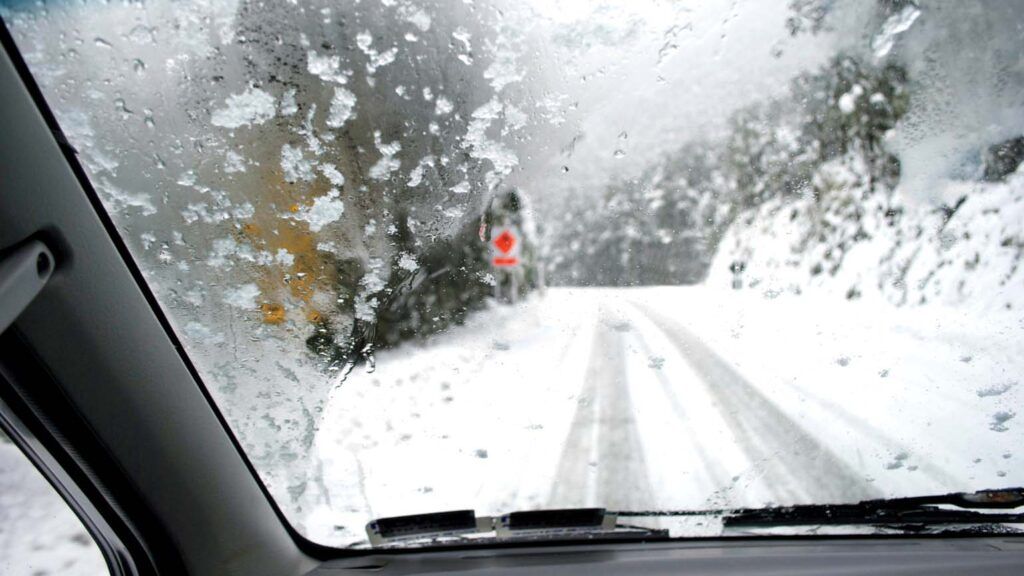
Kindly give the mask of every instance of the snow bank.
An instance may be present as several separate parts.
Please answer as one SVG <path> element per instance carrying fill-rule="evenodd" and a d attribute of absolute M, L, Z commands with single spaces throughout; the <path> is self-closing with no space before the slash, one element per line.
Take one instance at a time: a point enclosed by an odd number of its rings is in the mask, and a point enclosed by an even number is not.
<path fill-rule="evenodd" d="M 1024 243 L 1024 172 L 1019 171 L 1003 183 L 944 181 L 943 197 L 957 199 L 951 208 L 933 208 L 902 201 L 902 190 L 898 188 L 890 195 L 880 191 L 871 195 L 855 170 L 833 163 L 818 178 L 830 180 L 824 193 L 794 200 L 776 199 L 738 217 L 721 242 L 706 283 L 715 288 L 734 286 L 754 290 L 769 297 L 784 293 L 814 292 L 847 299 L 879 299 L 898 305 L 920 306 L 934 302 L 984 312 L 1019 309 L 1024 306 L 1024 279 L 1020 266 Z"/>

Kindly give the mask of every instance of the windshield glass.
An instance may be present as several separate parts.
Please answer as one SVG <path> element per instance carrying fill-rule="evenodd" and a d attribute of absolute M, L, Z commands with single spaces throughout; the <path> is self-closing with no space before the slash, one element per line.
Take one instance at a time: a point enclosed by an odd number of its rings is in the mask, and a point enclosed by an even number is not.
<path fill-rule="evenodd" d="M 897 0 L 601 0 L 248 0 L 1 1 L 3 19 L 85 171 L 214 398 L 277 503 L 302 535 L 329 546 L 368 545 L 367 523 L 374 518 L 464 509 L 483 515 L 589 505 L 620 512 L 833 503 L 1024 485 L 1020 374 L 1024 373 L 1024 80 L 1024 15 L 1018 3 Z M 656 517 L 640 521 L 682 536 L 723 533 L 714 521 L 671 522 Z"/>

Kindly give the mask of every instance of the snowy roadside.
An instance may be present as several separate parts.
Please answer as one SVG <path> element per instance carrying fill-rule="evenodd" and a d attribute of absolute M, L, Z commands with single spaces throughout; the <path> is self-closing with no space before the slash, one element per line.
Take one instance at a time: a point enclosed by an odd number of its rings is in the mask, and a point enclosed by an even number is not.
<path fill-rule="evenodd" d="M 514 307 L 497 306 L 473 316 L 467 324 L 418 345 L 411 344 L 378 354 L 376 372 L 356 371 L 329 398 L 315 446 L 323 466 L 322 477 L 333 507 L 323 507 L 307 523 L 312 537 L 337 543 L 365 540 L 364 524 L 371 518 L 469 507 L 485 514 L 544 505 L 554 480 L 554 472 L 576 405 L 594 328 L 594 300 L 578 297 L 579 290 L 550 291 L 546 299 L 536 296 Z"/>
<path fill-rule="evenodd" d="M 108 574 L 106 565 L 98 549 L 79 521 L 65 503 L 18 449 L 5 439 L 0 439 L 0 572 L 6 576 L 96 576 Z"/>
<path fill-rule="evenodd" d="M 883 302 L 850 302 L 824 297 L 784 295 L 772 300 L 749 292 L 723 293 L 696 286 L 682 293 L 676 288 L 637 289 L 635 299 L 669 311 L 726 359 L 776 405 L 821 440 L 850 465 L 868 475 L 886 497 L 941 491 L 982 489 L 1021 483 L 1024 467 L 1016 448 L 1024 443 L 1024 430 L 1013 417 L 1021 399 L 1018 378 L 1024 368 L 1024 349 L 1020 337 L 1023 327 L 1017 314 L 990 314 L 979 317 L 948 307 L 895 308 Z"/>

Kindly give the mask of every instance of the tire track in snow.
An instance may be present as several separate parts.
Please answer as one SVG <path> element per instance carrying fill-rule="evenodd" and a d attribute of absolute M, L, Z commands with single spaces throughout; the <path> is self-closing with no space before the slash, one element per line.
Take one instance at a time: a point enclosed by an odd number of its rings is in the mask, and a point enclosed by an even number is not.
<path fill-rule="evenodd" d="M 881 493 L 853 469 L 782 411 L 730 365 L 687 329 L 643 303 L 633 302 L 634 306 L 647 316 L 669 339 L 705 383 L 723 418 L 769 489 L 781 502 L 846 502 L 880 497 Z"/>
<path fill-rule="evenodd" d="M 804 398 L 824 411 L 841 421 L 850 429 L 855 431 L 858 436 L 870 439 L 878 445 L 883 447 L 894 456 L 900 452 L 912 456 L 916 451 L 904 442 L 893 437 L 831 400 L 821 396 L 804 388 L 789 385 Z M 914 459 L 908 462 L 918 467 L 919 472 L 939 486 L 937 490 L 942 491 L 963 483 L 939 465 L 926 459 Z"/>
<path fill-rule="evenodd" d="M 579 345 L 578 341 L 583 337 L 579 334 L 594 331 L 599 323 L 598 311 L 596 305 L 588 309 L 589 314 L 585 314 L 577 317 L 577 323 L 570 328 L 560 328 L 566 336 L 555 355 L 558 360 L 551 364 L 561 366 L 574 366 L 569 357 L 574 353 L 573 348 Z M 542 501 L 546 496 L 543 490 L 535 492 L 530 492 L 524 505 L 520 498 L 520 482 L 515 482 L 507 487 L 507 491 L 501 498 L 495 508 L 499 510 L 508 510 L 532 508 L 550 508 Z M 529 469 L 550 469 L 551 461 L 538 458 L 536 452 L 532 452 L 521 461 L 520 465 Z M 477 500 L 483 500 L 484 491 L 492 485 L 487 479 L 481 481 L 475 493 Z M 561 370 L 556 377 L 560 381 L 571 380 L 574 375 Z M 584 392 L 580 391 L 581 397 Z"/>
<path fill-rule="evenodd" d="M 650 508 L 654 500 L 627 380 L 623 334 L 608 322 L 601 321 L 596 328 L 584 386 L 557 469 L 554 486 L 549 497 L 548 507 L 572 507 L 595 506 L 625 510 Z M 600 318 L 605 315 L 604 309 L 599 311 Z"/>
<path fill-rule="evenodd" d="M 710 484 L 719 489 L 730 486 L 730 475 L 718 460 L 711 456 L 704 443 L 698 441 L 702 436 L 702 431 L 695 427 L 692 415 L 688 413 L 687 403 L 677 392 L 679 385 L 669 380 L 665 373 L 659 369 L 652 372 L 659 385 L 661 393 L 672 412 L 685 429 L 685 435 L 692 440 L 692 447 L 700 463 L 701 472 L 709 479 Z M 652 357 L 656 354 L 643 336 L 643 331 L 634 326 L 632 336 L 640 347 L 645 357 Z M 707 495 L 707 501 L 710 508 L 714 503 L 714 499 L 718 497 L 717 492 Z"/>

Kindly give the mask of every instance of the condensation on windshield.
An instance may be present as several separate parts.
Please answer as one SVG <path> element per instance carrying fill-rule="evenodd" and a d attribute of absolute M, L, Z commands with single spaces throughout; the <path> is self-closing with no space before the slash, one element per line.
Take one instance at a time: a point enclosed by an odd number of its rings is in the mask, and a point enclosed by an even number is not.
<path fill-rule="evenodd" d="M 641 510 L 832 502 L 1011 485 L 1024 480 L 1019 419 L 1024 237 L 1024 76 L 1020 10 L 1012 1 L 977 4 L 895 0 L 663 1 L 359 0 L 262 0 L 3 2 L 3 17 L 68 140 L 229 423 L 290 521 L 309 538 L 332 545 L 365 544 L 365 523 L 375 517 L 464 508 L 491 515 L 521 509 L 586 506 Z M 718 523 L 672 525 L 680 535 L 720 533 Z"/>

